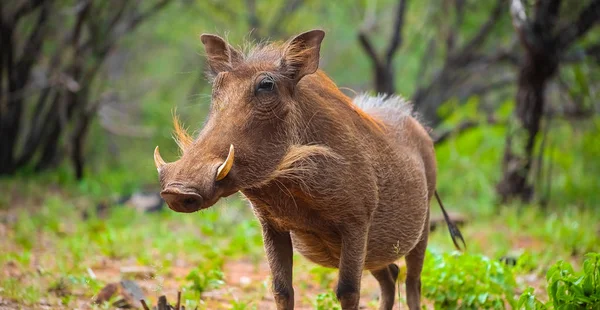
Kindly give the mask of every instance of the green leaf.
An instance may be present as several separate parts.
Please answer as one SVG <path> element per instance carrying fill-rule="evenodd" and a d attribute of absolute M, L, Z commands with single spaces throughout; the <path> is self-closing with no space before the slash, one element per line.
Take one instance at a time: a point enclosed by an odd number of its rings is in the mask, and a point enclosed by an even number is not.
<path fill-rule="evenodd" d="M 589 85 L 586 77 L 581 67 L 582 66 L 578 64 L 573 66 L 573 72 L 575 76 L 576 83 L 578 84 L 579 89 L 583 94 L 588 95 L 589 93 Z"/>

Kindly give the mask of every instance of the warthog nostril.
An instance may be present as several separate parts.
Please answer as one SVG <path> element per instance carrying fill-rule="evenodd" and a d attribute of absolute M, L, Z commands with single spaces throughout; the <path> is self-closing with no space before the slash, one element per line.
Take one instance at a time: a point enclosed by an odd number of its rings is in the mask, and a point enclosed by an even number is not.
<path fill-rule="evenodd" d="M 167 188 L 161 192 L 161 196 L 172 210 L 179 212 L 194 212 L 198 210 L 202 207 L 203 201 L 203 197 L 196 193 L 182 190 L 178 188 Z"/>

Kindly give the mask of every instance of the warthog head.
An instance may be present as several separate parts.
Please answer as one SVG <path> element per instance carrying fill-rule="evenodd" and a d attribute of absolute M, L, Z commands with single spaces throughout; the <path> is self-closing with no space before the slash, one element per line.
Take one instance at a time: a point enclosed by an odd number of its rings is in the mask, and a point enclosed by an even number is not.
<path fill-rule="evenodd" d="M 219 36 L 207 34 L 200 35 L 205 48 L 212 87 L 212 98 L 208 118 L 198 137 L 192 138 L 175 121 L 175 137 L 182 151 L 181 159 L 167 164 L 162 158 L 157 147 L 154 154 L 155 163 L 158 170 L 162 189 L 161 194 L 171 209 L 180 212 L 192 212 L 212 206 L 220 199 L 245 188 L 256 187 L 273 179 L 293 161 L 310 153 L 327 152 L 323 147 L 294 148 L 293 145 L 305 145 L 306 141 L 301 141 L 302 131 L 306 129 L 306 112 L 310 111 L 309 89 L 299 90 L 298 82 L 304 77 L 315 73 L 318 69 L 320 45 L 325 33 L 320 30 L 313 30 L 301 34 L 284 43 L 260 46 L 246 55 L 235 49 Z"/>

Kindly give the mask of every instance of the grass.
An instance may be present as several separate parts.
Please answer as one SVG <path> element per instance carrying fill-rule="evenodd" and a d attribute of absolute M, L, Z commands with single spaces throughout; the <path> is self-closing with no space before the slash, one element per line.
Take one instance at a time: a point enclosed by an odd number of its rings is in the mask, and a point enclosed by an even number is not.
<path fill-rule="evenodd" d="M 185 305 L 209 309 L 216 304 L 234 309 L 260 308 L 262 300 L 270 295 L 268 288 L 269 279 L 262 247 L 260 228 L 245 202 L 236 198 L 224 200 L 212 209 L 194 214 L 180 214 L 167 210 L 152 214 L 142 214 L 125 206 L 114 206 L 107 215 L 92 214 L 86 220 L 82 220 L 82 210 L 94 208 L 93 200 L 59 190 L 49 194 L 43 190 L 48 185 L 27 185 L 27 191 L 40 194 L 22 197 L 19 182 L 12 182 L 11 209 L 3 211 L 0 265 L 7 275 L 0 282 L 0 296 L 30 306 L 43 302 L 68 307 L 89 302 L 105 284 L 119 278 L 119 267 L 132 265 L 149 266 L 154 270 L 155 277 L 141 281 L 151 300 L 161 294 L 173 295 L 182 288 Z M 597 249 L 600 239 L 596 233 L 599 221 L 598 214 L 577 209 L 567 212 L 541 212 L 536 208 L 506 207 L 498 214 L 472 218 L 463 231 L 468 244 L 467 259 L 449 265 L 447 253 L 451 253 L 452 245 L 448 234 L 444 229 L 432 232 L 424 279 L 424 290 L 435 290 L 443 296 L 453 287 L 460 287 L 460 279 L 440 277 L 440 273 L 456 268 L 477 277 L 476 271 L 485 261 L 500 269 L 498 259 L 506 254 L 519 257 L 519 265 L 507 272 L 517 280 L 509 291 L 513 299 L 529 285 L 544 291 L 544 273 L 559 258 L 580 266 L 583 254 Z M 317 266 L 296 255 L 294 282 L 301 304 L 308 308 L 329 307 L 336 278 L 335 270 Z M 366 273 L 363 282 L 363 299 L 366 306 L 376 307 L 378 286 Z M 436 295 L 424 293 L 430 305 L 435 303 Z"/>
<path fill-rule="evenodd" d="M 11 208 L 10 223 L 2 223 L 5 235 L 0 244 L 3 250 L 0 256 L 0 265 L 12 275 L 1 282 L 0 295 L 27 304 L 34 304 L 52 293 L 52 288 L 60 285 L 81 292 L 81 297 L 92 298 L 102 286 L 102 281 L 91 278 L 88 269 L 101 273 L 104 268 L 108 272 L 118 272 L 118 266 L 127 265 L 151 266 L 157 276 L 153 281 L 157 282 L 159 277 L 169 277 L 181 262 L 177 260 L 184 258 L 183 264 L 191 270 L 173 279 L 183 286 L 191 282 L 189 293 L 197 300 L 200 293 L 215 286 L 215 275 L 221 273 L 225 257 L 232 259 L 247 259 L 257 262 L 262 256 L 262 252 L 259 226 L 239 200 L 226 201 L 216 208 L 193 216 L 187 216 L 167 211 L 156 214 L 141 214 L 124 206 L 116 206 L 106 218 L 93 214 L 86 220 L 82 219 L 82 209 L 94 207 L 91 202 L 85 202 L 80 198 L 66 197 L 59 192 L 48 196 L 34 209 L 27 203 L 35 203 L 35 198 L 29 199 L 21 205 Z M 236 208 L 234 212 L 228 208 Z"/>

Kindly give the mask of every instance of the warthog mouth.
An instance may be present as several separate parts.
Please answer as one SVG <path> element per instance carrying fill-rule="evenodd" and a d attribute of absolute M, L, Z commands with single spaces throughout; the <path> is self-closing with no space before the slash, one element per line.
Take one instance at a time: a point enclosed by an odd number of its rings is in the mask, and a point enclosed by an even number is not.
<path fill-rule="evenodd" d="M 210 204 L 205 204 L 205 199 L 192 188 L 186 187 L 179 183 L 169 184 L 160 194 L 167 204 L 173 211 L 185 213 L 190 213 L 210 207 Z"/>

